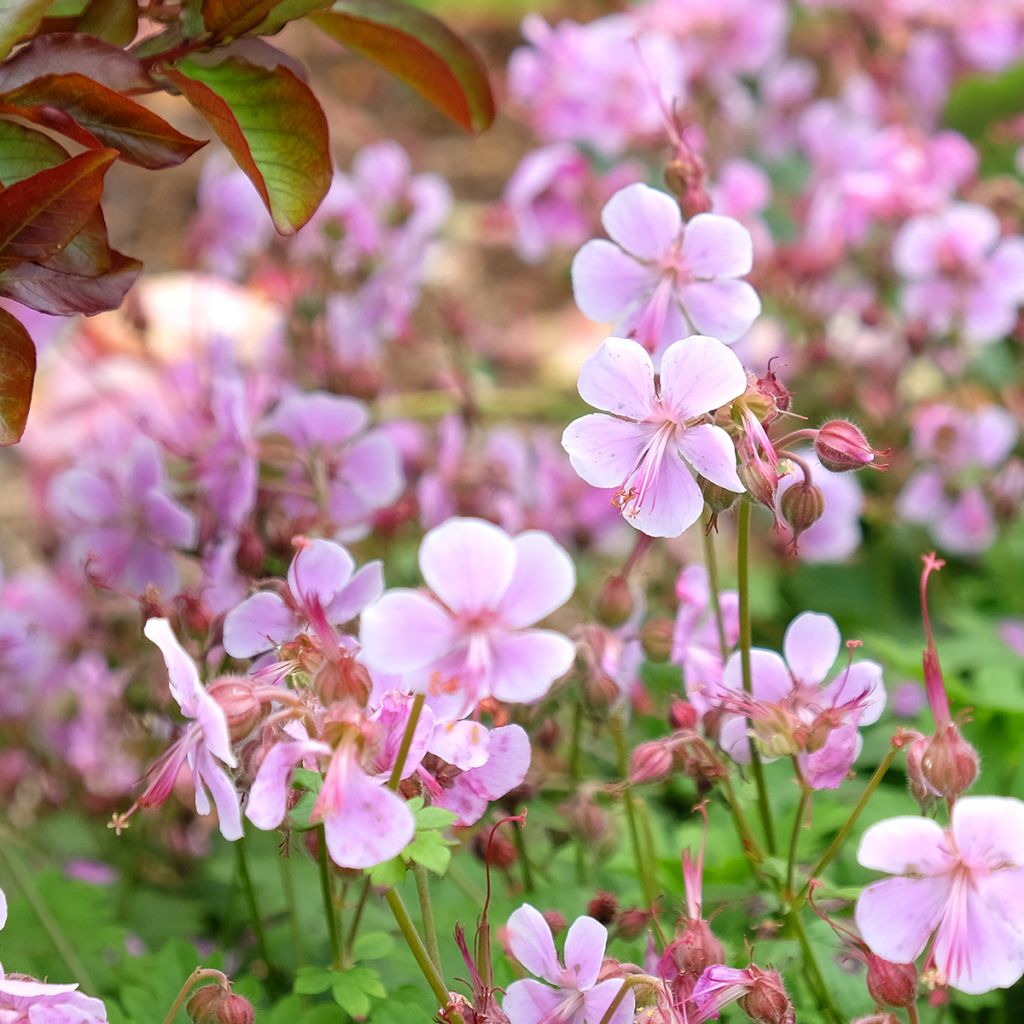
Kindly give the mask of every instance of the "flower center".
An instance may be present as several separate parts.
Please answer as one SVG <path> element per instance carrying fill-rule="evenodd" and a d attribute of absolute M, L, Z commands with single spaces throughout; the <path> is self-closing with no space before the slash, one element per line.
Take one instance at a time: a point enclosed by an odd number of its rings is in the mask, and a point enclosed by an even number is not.
<path fill-rule="evenodd" d="M 635 468 L 629 475 L 613 499 L 617 507 L 628 517 L 634 517 L 638 515 L 651 495 L 649 508 L 653 508 L 657 497 L 657 485 L 663 461 L 666 456 L 670 443 L 674 439 L 677 423 L 667 419 L 651 437 L 644 449 Z"/>

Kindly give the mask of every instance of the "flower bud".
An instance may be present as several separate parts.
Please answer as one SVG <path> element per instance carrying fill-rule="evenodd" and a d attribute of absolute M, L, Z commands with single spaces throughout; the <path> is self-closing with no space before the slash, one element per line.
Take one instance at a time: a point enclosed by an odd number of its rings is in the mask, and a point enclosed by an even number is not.
<path fill-rule="evenodd" d="M 867 986 L 869 994 L 878 1004 L 893 1007 L 907 1007 L 915 1004 L 917 999 L 917 970 L 913 963 L 899 964 L 884 959 L 873 954 L 867 954 Z"/>
<path fill-rule="evenodd" d="M 214 1024 L 254 1024 L 254 1009 L 249 1000 L 239 994 L 230 994 L 222 1001 Z"/>
<path fill-rule="evenodd" d="M 265 561 L 265 550 L 264 545 L 258 534 L 252 528 L 244 528 L 239 535 L 238 545 L 235 555 L 236 568 L 246 576 L 257 577 L 262 574 Z"/>
<path fill-rule="evenodd" d="M 678 975 L 687 975 L 695 980 L 709 966 L 723 962 L 725 955 L 722 945 L 712 932 L 709 923 L 702 919 L 686 920 L 682 933 L 667 945 L 658 965 L 659 976 L 672 983 Z"/>
<path fill-rule="evenodd" d="M 474 841 L 474 849 L 478 857 L 490 866 L 505 870 L 517 861 L 518 855 L 514 842 L 497 831 L 492 832 L 490 828 L 476 834 Z"/>
<path fill-rule="evenodd" d="M 954 800 L 973 785 L 979 770 L 979 760 L 977 752 L 962 736 L 957 726 L 951 722 L 948 726 L 940 726 L 923 751 L 921 759 L 921 774 L 928 785 L 934 792 L 948 800 Z"/>
<path fill-rule="evenodd" d="M 931 739 L 918 733 L 908 733 L 912 738 L 906 745 L 906 765 L 909 791 L 924 812 L 934 803 L 935 795 L 924 776 L 922 766 L 924 752 Z"/>
<path fill-rule="evenodd" d="M 669 725 L 674 730 L 692 730 L 696 727 L 698 716 L 697 710 L 690 702 L 674 697 L 671 702 L 668 714 Z"/>
<path fill-rule="evenodd" d="M 544 911 L 542 915 L 551 930 L 552 934 L 557 935 L 566 930 L 567 926 L 567 920 L 564 914 L 557 910 L 550 909 Z"/>
<path fill-rule="evenodd" d="M 739 1004 L 754 1024 L 795 1024 L 795 1012 L 778 973 L 774 970 L 762 971 L 758 970 L 756 979 L 747 993 L 739 1000 Z"/>
<path fill-rule="evenodd" d="M 622 575 L 615 575 L 607 579 L 598 598 L 596 610 L 598 621 L 607 627 L 614 628 L 620 626 L 628 620 L 634 609 L 634 600 L 627 581 Z"/>
<path fill-rule="evenodd" d="M 618 932 L 621 937 L 627 940 L 634 939 L 641 935 L 647 926 L 651 915 L 647 912 L 637 907 L 633 907 L 623 911 L 619 916 L 618 923 Z"/>
<path fill-rule="evenodd" d="M 671 770 L 673 763 L 673 753 L 663 742 L 655 740 L 642 743 L 633 750 L 630 759 L 630 770 L 629 781 L 635 784 L 655 781 L 665 777 Z"/>
<path fill-rule="evenodd" d="M 780 510 L 784 519 L 793 528 L 794 540 L 818 521 L 825 511 L 825 497 L 821 488 L 806 479 L 800 479 L 784 491 L 780 499 Z"/>
<path fill-rule="evenodd" d="M 697 481 L 705 502 L 713 514 L 717 514 L 730 510 L 740 496 L 737 492 L 727 489 L 708 480 L 702 476 L 698 476 Z"/>
<path fill-rule="evenodd" d="M 833 472 L 843 472 L 857 470 L 873 463 L 876 456 L 884 453 L 871 448 L 864 433 L 851 422 L 843 420 L 831 420 L 822 425 L 817 432 L 814 444 L 816 454 L 823 467 Z"/>
<path fill-rule="evenodd" d="M 198 989 L 189 999 L 186 1006 L 186 1013 L 193 1024 L 216 1024 L 217 1018 L 216 1013 L 221 1003 L 228 993 L 220 984 L 215 985 L 207 985 Z"/>
<path fill-rule="evenodd" d="M 657 663 L 664 663 L 668 661 L 671 655 L 675 627 L 673 622 L 668 619 L 651 619 L 643 627 L 640 638 L 645 655 L 651 661 Z"/>
<path fill-rule="evenodd" d="M 208 691 L 224 712 L 231 741 L 238 742 L 250 734 L 263 717 L 263 707 L 255 696 L 253 686 L 242 678 L 224 677 L 211 684 Z"/>
<path fill-rule="evenodd" d="M 594 898 L 588 903 L 587 914 L 603 925 L 608 925 L 613 922 L 618 912 L 618 900 L 614 893 L 604 891 L 598 891 Z"/>
<path fill-rule="evenodd" d="M 759 459 L 745 457 L 744 445 L 739 447 L 740 459 L 737 465 L 737 474 L 746 491 L 756 500 L 774 512 L 776 492 L 778 484 L 778 477 L 774 470 L 766 463 Z"/>

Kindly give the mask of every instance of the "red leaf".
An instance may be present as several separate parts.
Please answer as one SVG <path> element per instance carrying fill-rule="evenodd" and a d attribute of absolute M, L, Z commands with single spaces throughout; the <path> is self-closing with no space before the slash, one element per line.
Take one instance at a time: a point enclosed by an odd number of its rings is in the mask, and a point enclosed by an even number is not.
<path fill-rule="evenodd" d="M 85 227 L 101 199 L 104 175 L 118 154 L 114 149 L 87 151 L 55 167 L 41 171 L 10 186 L 0 193 L 0 270 L 25 262 L 42 263 L 61 250 Z"/>
<path fill-rule="evenodd" d="M 30 405 L 36 365 L 36 352 L 31 337 L 18 320 L 5 310 L 0 309 L 0 445 L 7 446 L 18 443 L 24 431 Z"/>
<path fill-rule="evenodd" d="M 90 36 L 73 33 L 52 33 L 34 39 L 8 60 L 0 64 L 0 91 L 12 90 L 42 76 L 64 73 L 71 69 L 119 93 L 151 92 L 157 87 L 138 59 L 120 48 Z"/>
<path fill-rule="evenodd" d="M 411 87 L 451 119 L 469 131 L 482 132 L 491 125 L 495 116 L 495 105 L 484 64 L 476 52 L 442 22 L 426 12 L 396 0 L 338 0 L 329 11 L 311 13 L 308 18 L 328 35 L 378 64 Z"/>
<path fill-rule="evenodd" d="M 92 137 L 103 145 L 117 150 L 126 161 L 152 170 L 180 164 L 204 145 L 206 141 L 193 139 L 179 132 L 159 116 L 132 100 L 78 73 L 45 75 L 0 95 L 0 102 L 26 118 L 55 127 L 88 146 Z M 82 137 L 70 129 L 60 114 L 68 116 L 88 134 Z"/>
<path fill-rule="evenodd" d="M 277 230 L 285 235 L 299 229 L 316 209 L 331 183 L 331 170 L 327 121 L 316 99 L 304 82 L 283 64 L 268 68 L 231 56 L 213 66 L 190 59 L 164 72 L 192 105 L 204 116 L 241 168 L 253 182 L 271 214 Z"/>
<path fill-rule="evenodd" d="M 119 307 L 125 295 L 137 278 L 142 266 L 140 262 L 108 248 L 106 258 L 107 268 L 100 274 L 87 274 L 58 271 L 49 265 L 25 264 L 6 273 L 0 273 L 0 293 L 41 312 L 57 315 L 72 315 L 78 313 L 89 315 Z"/>

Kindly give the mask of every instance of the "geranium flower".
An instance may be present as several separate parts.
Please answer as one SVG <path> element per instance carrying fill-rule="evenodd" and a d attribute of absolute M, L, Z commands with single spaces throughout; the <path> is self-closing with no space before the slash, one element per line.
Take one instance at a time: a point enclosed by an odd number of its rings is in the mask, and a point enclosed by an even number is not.
<path fill-rule="evenodd" d="M 531 979 L 515 981 L 508 988 L 502 1005 L 511 1024 L 599 1024 L 624 983 L 622 979 L 597 980 L 603 962 L 608 932 L 597 920 L 587 916 L 578 918 L 569 929 L 565 943 L 565 967 L 558 960 L 550 927 L 539 911 L 525 903 L 510 916 L 507 927 L 508 945 L 512 954 L 530 973 L 549 983 L 553 988 Z M 635 996 L 628 990 L 608 1024 L 627 1024 L 632 1020 L 635 1008 Z"/>
<path fill-rule="evenodd" d="M 590 414 L 570 423 L 561 440 L 577 473 L 591 486 L 619 488 L 615 500 L 628 522 L 649 536 L 677 537 L 698 519 L 705 504 L 693 472 L 733 492 L 745 490 L 736 473 L 736 452 L 726 431 L 705 420 L 705 415 L 744 393 L 747 384 L 745 372 L 737 357 L 717 339 L 695 335 L 673 344 L 664 353 L 658 384 L 651 356 L 633 341 L 609 337 L 582 366 L 578 389 L 585 401 L 607 414 Z"/>
<path fill-rule="evenodd" d="M 1024 802 L 1011 797 L 962 797 L 954 805 L 948 830 L 926 817 L 899 817 L 873 824 L 863 835 L 857 854 L 860 865 L 897 876 L 871 884 L 862 892 L 856 907 L 856 922 L 866 943 L 877 955 L 898 963 L 912 962 L 921 954 L 934 932 L 931 958 L 950 986 L 975 995 L 1015 984 L 1024 973 Z"/>
<path fill-rule="evenodd" d="M 652 353 L 661 354 L 674 340 L 692 334 L 707 334 L 732 344 L 748 330 L 761 311 L 760 297 L 749 283 L 737 279 L 749 273 L 752 267 L 752 239 L 746 228 L 736 220 L 716 214 L 699 214 L 684 224 L 678 203 L 667 194 L 638 183 L 618 191 L 604 207 L 601 220 L 612 241 L 600 239 L 588 241 L 574 258 L 571 272 L 576 303 L 586 316 L 600 322 L 614 321 L 616 335 L 633 337 Z"/>
<path fill-rule="evenodd" d="M 540 699 L 573 662 L 574 644 L 558 632 L 528 628 L 563 605 L 575 589 L 575 570 L 570 556 L 548 534 L 531 530 L 514 538 L 493 524 L 478 519 L 454 518 L 427 532 L 419 548 L 419 567 L 432 594 L 403 589 L 391 590 L 362 613 L 360 637 L 365 661 L 373 670 L 401 675 L 412 690 L 428 693 L 428 701 L 444 719 L 460 718 L 483 697 L 526 703 Z"/>

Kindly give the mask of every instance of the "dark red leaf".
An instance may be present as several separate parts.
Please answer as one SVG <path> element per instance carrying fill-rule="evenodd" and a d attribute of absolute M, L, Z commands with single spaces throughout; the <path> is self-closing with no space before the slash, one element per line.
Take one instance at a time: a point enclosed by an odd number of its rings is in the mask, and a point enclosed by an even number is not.
<path fill-rule="evenodd" d="M 28 333 L 18 320 L 7 311 L 0 309 L 0 445 L 7 446 L 18 443 L 24 431 L 30 405 L 36 365 L 36 353 L 34 344 Z"/>
<path fill-rule="evenodd" d="M 28 118 L 58 128 L 85 144 L 93 137 L 103 145 L 117 150 L 126 161 L 151 169 L 173 166 L 185 160 L 207 143 L 184 135 L 147 108 L 81 74 L 70 73 L 43 76 L 0 95 L 0 103 Z M 59 114 L 68 116 L 87 133 L 83 138 L 70 130 Z"/>
<path fill-rule="evenodd" d="M 164 72 L 192 105 L 205 117 L 240 167 L 253 182 L 269 210 L 278 231 L 286 235 L 300 228 L 316 209 L 331 183 L 331 168 L 327 122 L 317 100 L 305 83 L 286 66 L 262 67 L 234 56 L 211 65 L 189 59 Z"/>
<path fill-rule="evenodd" d="M 93 37 L 74 33 L 53 33 L 36 38 L 0 66 L 0 91 L 12 90 L 42 76 L 64 73 L 71 69 L 118 93 L 139 93 L 152 91 L 157 87 L 137 58 L 118 47 Z"/>
<path fill-rule="evenodd" d="M 78 313 L 89 315 L 119 307 L 125 295 L 137 278 L 142 266 L 140 262 L 108 248 L 107 269 L 102 273 L 94 275 L 58 271 L 47 265 L 25 264 L 5 273 L 0 273 L 0 293 L 41 312 L 57 315 L 70 315 Z"/>
<path fill-rule="evenodd" d="M 101 199 L 104 175 L 117 154 L 114 149 L 87 151 L 55 167 L 43 170 L 10 186 L 0 193 L 0 270 L 25 262 L 42 263 L 65 247 L 88 223 Z"/>
<path fill-rule="evenodd" d="M 337 0 L 330 10 L 312 13 L 308 18 L 328 35 L 383 67 L 415 90 L 452 120 L 469 131 L 481 132 L 491 125 L 495 116 L 495 106 L 485 67 L 475 50 L 438 19 L 424 11 L 397 0 Z"/>

